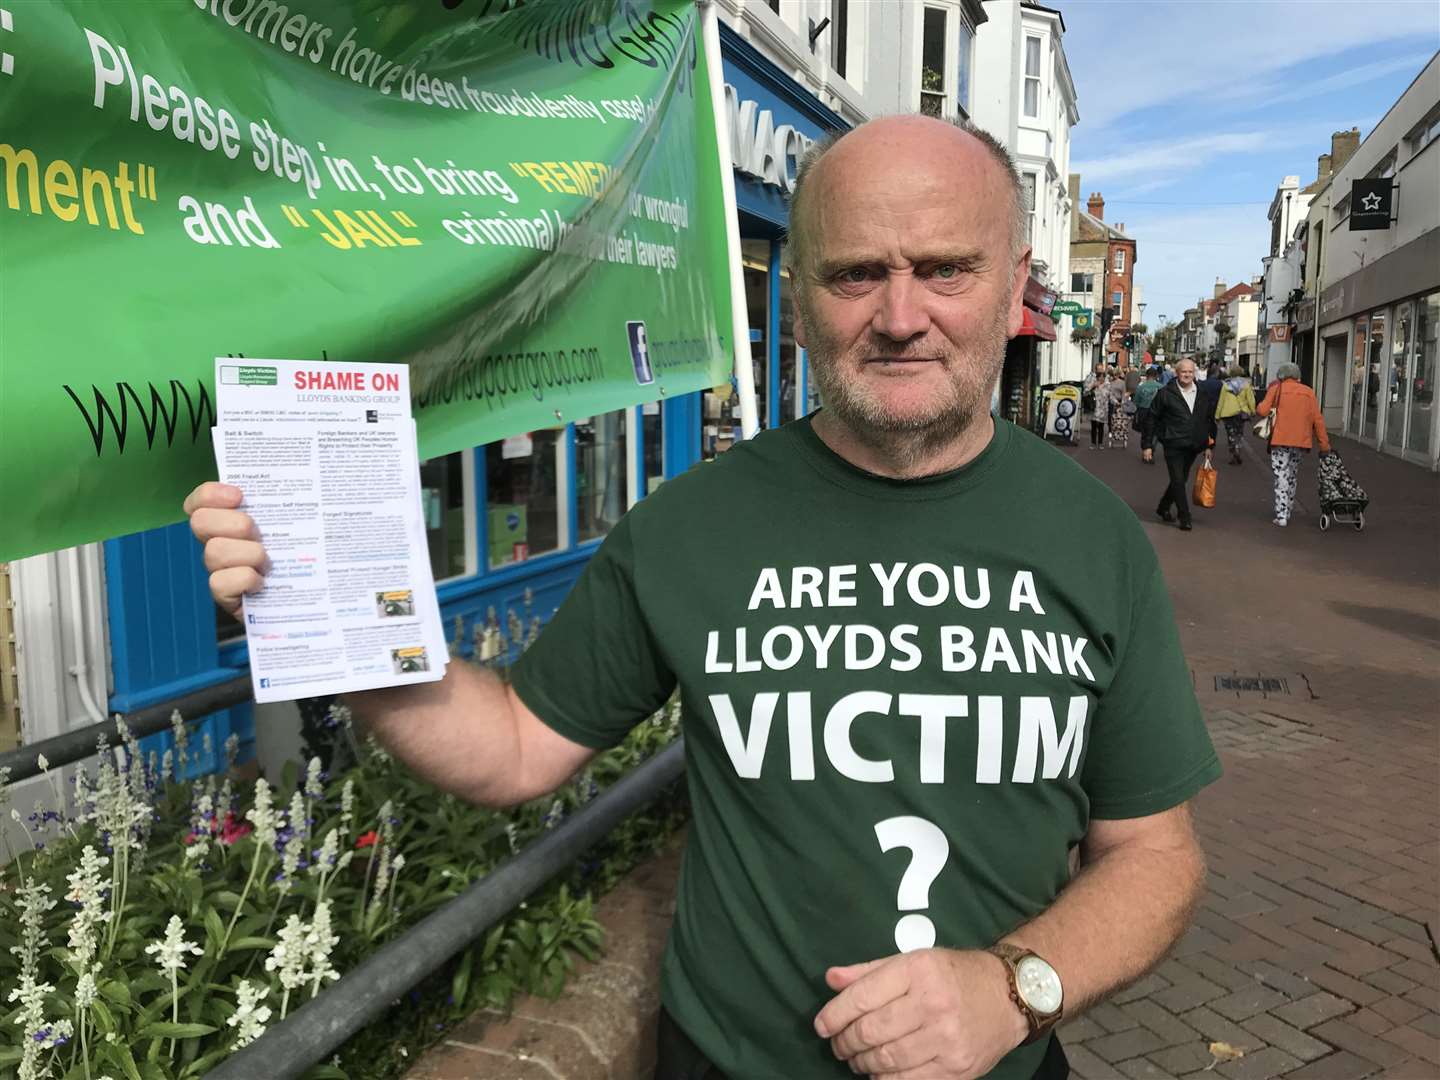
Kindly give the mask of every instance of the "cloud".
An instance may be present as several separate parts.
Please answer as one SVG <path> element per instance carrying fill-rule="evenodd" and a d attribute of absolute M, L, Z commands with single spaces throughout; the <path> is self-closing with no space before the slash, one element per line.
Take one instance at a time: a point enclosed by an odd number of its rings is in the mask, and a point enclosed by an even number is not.
<path fill-rule="evenodd" d="M 1202 296 L 1210 297 L 1217 276 L 1232 285 L 1262 273 L 1261 258 L 1267 254 L 1270 234 L 1265 206 L 1220 206 L 1191 208 L 1134 208 L 1127 211 L 1127 233 L 1137 238 L 1136 281 L 1143 286 L 1147 307 L 1147 320 L 1153 327 L 1162 313 L 1175 321 Z"/>
<path fill-rule="evenodd" d="M 1138 174 L 1161 174 L 1170 175 L 1192 171 L 1204 162 L 1221 155 L 1262 149 L 1269 145 L 1278 132 L 1248 131 L 1195 136 L 1128 146 L 1106 158 L 1090 162 L 1072 163 L 1071 172 L 1078 172 L 1087 184 Z"/>
<path fill-rule="evenodd" d="M 1308 96 L 1316 75 L 1325 78 L 1323 60 L 1354 49 L 1398 42 L 1435 48 L 1440 42 L 1440 6 L 1432 2 L 1389 2 L 1369 0 L 1363 5 L 1327 2 L 1250 3 L 1114 3 L 1103 0 L 1072 0 L 1064 6 L 1068 28 L 1064 48 L 1077 84 L 1082 123 L 1093 133 L 1136 111 L 1183 100 L 1263 107 L 1269 93 L 1299 91 L 1289 101 Z M 1279 76 L 1301 63 L 1307 67 L 1293 74 L 1306 84 L 1303 89 Z"/>
<path fill-rule="evenodd" d="M 1313 100 L 1331 92 L 1360 85 L 1398 71 L 1420 72 L 1430 58 L 1430 54 L 1414 54 L 1405 56 L 1363 64 L 1339 73 L 1283 91 L 1267 92 L 1256 105 L 1265 107 L 1294 101 Z"/>

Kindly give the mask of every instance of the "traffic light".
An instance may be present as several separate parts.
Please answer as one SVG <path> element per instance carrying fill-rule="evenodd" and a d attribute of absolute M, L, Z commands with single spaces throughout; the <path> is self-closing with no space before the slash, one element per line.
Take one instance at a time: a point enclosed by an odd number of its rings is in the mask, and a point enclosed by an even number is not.
<path fill-rule="evenodd" d="M 1124 347 L 1128 350 L 1133 350 L 1135 343 L 1135 337 L 1133 333 L 1128 332 L 1124 335 L 1123 342 Z"/>

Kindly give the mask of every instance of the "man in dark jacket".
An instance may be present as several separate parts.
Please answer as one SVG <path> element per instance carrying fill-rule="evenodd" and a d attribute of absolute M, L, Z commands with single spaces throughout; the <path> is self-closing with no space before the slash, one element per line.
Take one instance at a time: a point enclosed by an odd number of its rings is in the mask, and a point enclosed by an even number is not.
<path fill-rule="evenodd" d="M 1163 522 L 1174 522 L 1171 506 L 1178 512 L 1180 529 L 1188 531 L 1193 527 L 1188 493 L 1189 474 L 1197 457 L 1203 452 L 1208 462 L 1216 434 L 1215 399 L 1219 382 L 1212 380 L 1214 389 L 1197 383 L 1195 362 L 1186 358 L 1175 365 L 1175 379 L 1156 393 L 1150 405 L 1150 422 L 1141 437 L 1146 461 L 1153 459 L 1153 442 L 1158 439 L 1163 445 L 1168 475 L 1168 485 L 1155 511 Z"/>

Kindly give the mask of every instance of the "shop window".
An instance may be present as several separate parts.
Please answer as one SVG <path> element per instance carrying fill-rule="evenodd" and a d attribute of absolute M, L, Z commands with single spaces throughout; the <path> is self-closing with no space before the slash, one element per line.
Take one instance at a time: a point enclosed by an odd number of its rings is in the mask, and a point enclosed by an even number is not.
<path fill-rule="evenodd" d="M 630 468 L 627 435 L 627 410 L 620 410 L 577 421 L 575 427 L 578 538 L 583 541 L 599 538 L 608 533 L 628 509 Z"/>
<path fill-rule="evenodd" d="M 1021 176 L 1021 185 L 1026 214 L 1026 232 L 1027 240 L 1033 244 L 1035 233 L 1035 213 L 1037 177 L 1036 173 L 1024 172 Z"/>
<path fill-rule="evenodd" d="M 1434 429 L 1435 382 L 1440 361 L 1440 291 L 1419 299 L 1415 331 L 1416 344 L 1409 407 L 1409 418 L 1405 444 L 1405 450 L 1428 457 L 1431 451 L 1432 433 Z"/>
<path fill-rule="evenodd" d="M 766 0 L 767 4 L 772 11 L 773 12 L 778 15 L 780 14 L 780 0 Z"/>
<path fill-rule="evenodd" d="M 421 503 L 433 576 L 437 581 L 462 576 L 473 571 L 468 549 L 467 522 L 473 501 L 469 487 L 465 482 L 465 459 L 469 452 L 463 451 L 423 461 L 420 465 Z"/>
<path fill-rule="evenodd" d="M 1414 320 L 1414 303 L 1407 302 L 1396 307 L 1394 328 L 1391 337 L 1390 361 L 1385 390 L 1386 414 L 1385 447 L 1399 450 L 1403 445 L 1406 408 L 1410 390 L 1411 336 Z"/>
<path fill-rule="evenodd" d="M 1117 319 L 1121 317 L 1124 297 L 1124 293 L 1120 290 L 1117 290 L 1112 293 L 1112 314 Z"/>
<path fill-rule="evenodd" d="M 971 85 L 973 56 L 974 30 L 965 19 L 961 18 L 959 22 L 959 48 L 957 70 L 957 104 L 961 115 L 968 118 L 971 111 Z"/>
<path fill-rule="evenodd" d="M 1360 435 L 1360 427 L 1364 395 L 1369 329 L 1369 315 L 1358 317 L 1353 326 L 1351 368 L 1351 382 L 1349 398 L 1349 408 L 1346 432 L 1357 437 Z"/>
<path fill-rule="evenodd" d="M 1383 351 L 1385 338 L 1386 316 L 1384 312 L 1375 312 L 1371 321 L 1366 384 L 1364 437 L 1373 439 L 1377 432 L 1378 408 L 1381 385 L 1381 376 L 1384 358 Z"/>
<path fill-rule="evenodd" d="M 664 421 L 661 401 L 645 403 L 641 408 L 644 463 L 643 494 L 649 494 L 656 490 L 664 480 Z"/>
<path fill-rule="evenodd" d="M 1437 106 L 1412 132 L 1407 138 L 1411 157 L 1420 153 L 1426 146 L 1440 138 L 1440 106 Z"/>
<path fill-rule="evenodd" d="M 701 400 L 702 416 L 701 459 L 707 461 L 713 460 L 737 441 L 741 424 L 741 416 L 738 395 L 731 385 L 725 384 L 703 392 Z"/>
<path fill-rule="evenodd" d="M 492 569 L 558 550 L 562 545 L 561 534 L 560 477 L 563 473 L 564 427 L 532 432 L 489 444 L 484 448 L 487 491 L 487 565 Z"/>
<path fill-rule="evenodd" d="M 1023 91 L 1023 110 L 1025 117 L 1038 118 L 1041 86 L 1041 37 L 1028 35 L 1025 39 L 1025 73 Z"/>
<path fill-rule="evenodd" d="M 920 112 L 925 115 L 939 117 L 945 115 L 945 103 L 947 96 L 947 11 L 926 6 L 924 13 L 922 44 L 922 62 L 920 96 Z"/>

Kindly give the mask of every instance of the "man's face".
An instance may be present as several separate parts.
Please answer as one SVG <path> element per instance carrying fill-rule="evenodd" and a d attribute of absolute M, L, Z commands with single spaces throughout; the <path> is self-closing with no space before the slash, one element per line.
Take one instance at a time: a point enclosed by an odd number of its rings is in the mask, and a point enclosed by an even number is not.
<path fill-rule="evenodd" d="M 1186 361 L 1176 366 L 1175 371 L 1176 380 L 1180 384 L 1182 388 L 1187 388 L 1194 384 L 1196 380 L 1196 367 L 1193 363 Z"/>
<path fill-rule="evenodd" d="M 877 122 L 846 138 L 816 168 L 802 208 L 805 244 L 794 284 L 797 309 L 796 340 L 807 349 L 826 407 L 852 432 L 868 442 L 910 433 L 937 441 L 959 433 L 986 414 L 1008 337 L 1018 330 L 1030 252 L 1013 252 L 1010 229 L 1013 207 L 1009 185 L 997 163 L 975 139 L 941 122 L 911 117 Z"/>

